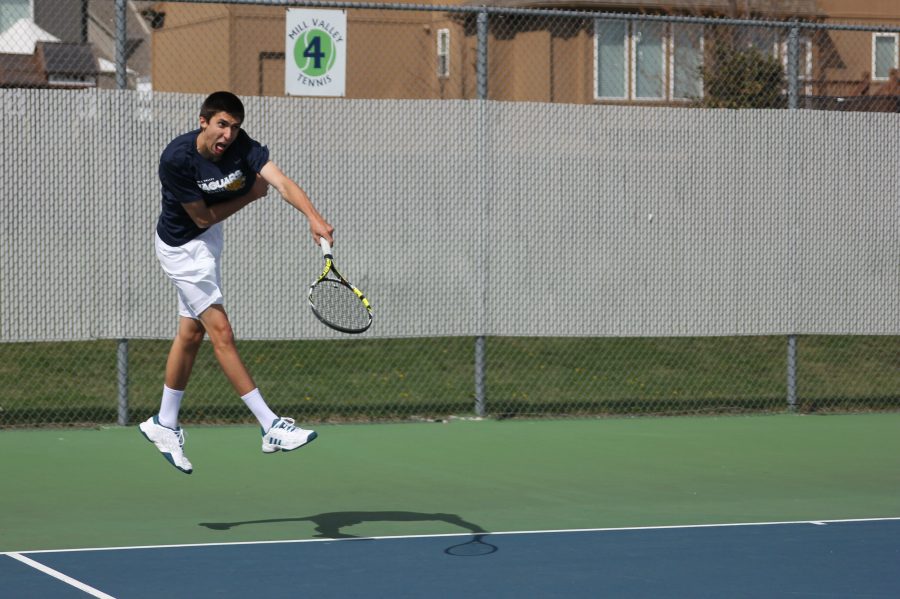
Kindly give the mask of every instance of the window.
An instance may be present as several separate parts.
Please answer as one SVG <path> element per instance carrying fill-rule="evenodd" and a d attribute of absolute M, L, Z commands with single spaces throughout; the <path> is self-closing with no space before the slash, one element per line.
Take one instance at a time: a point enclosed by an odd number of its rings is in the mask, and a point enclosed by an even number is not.
<path fill-rule="evenodd" d="M 437 32 L 437 74 L 439 78 L 445 78 L 449 77 L 450 71 L 450 29 L 439 29 Z"/>
<path fill-rule="evenodd" d="M 628 24 L 624 21 L 599 20 L 595 20 L 595 62 L 596 84 L 595 99 L 624 99 L 626 95 L 626 41 Z"/>
<path fill-rule="evenodd" d="M 632 24 L 632 78 L 632 96 L 637 99 L 664 99 L 665 71 L 664 46 L 665 24 L 657 22 L 645 22 L 637 21 Z"/>
<path fill-rule="evenodd" d="M 874 33 L 873 38 L 872 63 L 872 80 L 887 80 L 890 74 L 890 70 L 898 68 L 898 34 L 894 33 Z"/>
<path fill-rule="evenodd" d="M 778 45 L 779 32 L 773 29 L 767 28 L 755 27 L 750 29 L 745 35 L 746 47 L 755 49 L 764 56 L 773 57 L 777 56 L 779 44 Z"/>
<path fill-rule="evenodd" d="M 660 22 L 644 20 L 625 21 L 597 19 L 594 24 L 595 57 L 595 100 L 625 99 L 642 100 L 689 100 L 703 97 L 702 67 L 703 63 L 703 27 L 698 25 L 670 25 Z"/>
<path fill-rule="evenodd" d="M 48 74 L 48 82 L 52 85 L 64 87 L 96 87 L 96 78 L 91 76 L 50 74 Z"/>
<path fill-rule="evenodd" d="M 672 99 L 697 99 L 703 97 L 703 80 L 702 76 L 704 40 L 702 27 L 694 25 L 673 25 L 670 40 L 670 95 Z"/>
<path fill-rule="evenodd" d="M 32 19 L 32 11 L 31 0 L 2 0 L 0 3 L 0 32 L 5 31 L 20 19 Z"/>

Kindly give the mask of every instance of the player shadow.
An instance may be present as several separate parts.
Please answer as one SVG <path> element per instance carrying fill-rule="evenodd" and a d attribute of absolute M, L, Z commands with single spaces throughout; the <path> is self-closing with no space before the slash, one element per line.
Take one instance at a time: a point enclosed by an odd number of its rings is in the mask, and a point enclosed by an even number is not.
<path fill-rule="evenodd" d="M 442 521 L 474 533 L 472 539 L 466 543 L 448 548 L 445 552 L 449 555 L 481 555 L 497 552 L 497 547 L 488 544 L 489 549 L 476 552 L 457 552 L 454 548 L 469 544 L 480 547 L 484 545 L 483 538 L 489 533 L 479 525 L 468 521 L 457 515 L 445 513 L 424 513 L 404 511 L 349 511 L 347 512 L 329 512 L 310 516 L 289 518 L 275 518 L 234 522 L 204 522 L 198 524 L 211 530 L 228 530 L 240 526 L 260 524 L 298 522 L 312 522 L 315 526 L 315 538 L 340 539 L 362 538 L 341 530 L 365 522 L 419 522 Z"/>

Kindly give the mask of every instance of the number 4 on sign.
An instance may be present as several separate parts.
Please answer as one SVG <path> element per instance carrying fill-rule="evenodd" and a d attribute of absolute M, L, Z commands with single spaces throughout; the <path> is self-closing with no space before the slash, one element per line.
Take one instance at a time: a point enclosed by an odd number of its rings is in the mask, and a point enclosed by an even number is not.
<path fill-rule="evenodd" d="M 321 36 L 313 36 L 310 42 L 304 50 L 303 57 L 314 59 L 314 69 L 322 69 L 321 61 L 325 57 L 325 53 L 321 51 Z"/>

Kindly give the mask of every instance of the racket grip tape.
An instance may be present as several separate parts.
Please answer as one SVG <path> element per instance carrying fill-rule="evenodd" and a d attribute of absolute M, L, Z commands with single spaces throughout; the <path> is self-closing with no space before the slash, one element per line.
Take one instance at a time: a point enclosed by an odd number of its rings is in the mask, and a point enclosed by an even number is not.
<path fill-rule="evenodd" d="M 332 249 L 329 243 L 324 237 L 320 237 L 320 244 L 323 254 L 323 256 L 327 257 L 332 256 Z"/>

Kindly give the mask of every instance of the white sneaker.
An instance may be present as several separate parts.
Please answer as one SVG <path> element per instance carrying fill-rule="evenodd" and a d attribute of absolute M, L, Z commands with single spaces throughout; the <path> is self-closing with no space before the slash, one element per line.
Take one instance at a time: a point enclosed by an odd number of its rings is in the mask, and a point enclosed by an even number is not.
<path fill-rule="evenodd" d="M 290 451 L 303 446 L 314 440 L 317 436 L 317 432 L 310 430 L 306 430 L 296 426 L 294 419 L 288 418 L 277 418 L 268 431 L 263 431 L 262 438 L 262 451 L 265 453 L 271 453 L 279 451 Z"/>
<path fill-rule="evenodd" d="M 180 471 L 188 474 L 192 473 L 192 465 L 183 452 L 183 447 L 185 440 L 184 432 L 181 428 L 173 429 L 161 425 L 156 415 L 139 425 L 140 431 L 148 441 L 152 442 L 169 462 Z"/>

